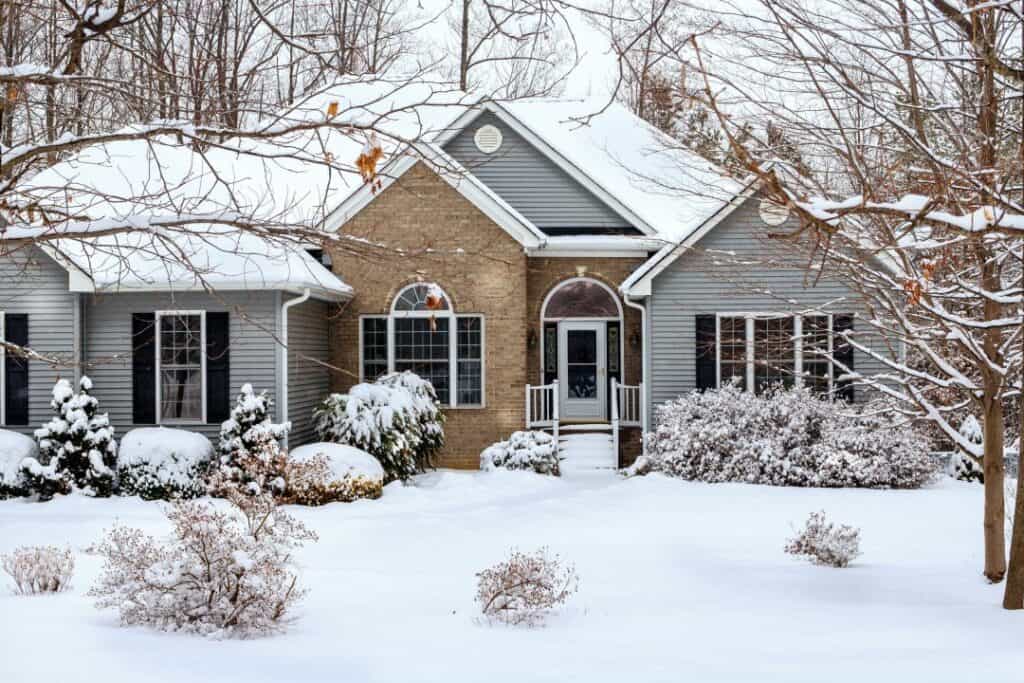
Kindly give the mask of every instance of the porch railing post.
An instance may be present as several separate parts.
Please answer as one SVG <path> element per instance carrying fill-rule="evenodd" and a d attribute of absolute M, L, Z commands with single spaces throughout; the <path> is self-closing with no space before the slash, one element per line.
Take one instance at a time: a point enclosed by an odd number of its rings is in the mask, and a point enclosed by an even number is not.
<path fill-rule="evenodd" d="M 616 462 L 618 462 L 619 452 L 619 391 L 617 379 L 614 376 L 611 381 L 611 389 L 612 393 L 611 400 L 613 453 L 615 454 Z"/>
<path fill-rule="evenodd" d="M 525 410 L 526 429 L 528 430 L 532 427 L 531 410 L 531 385 L 527 383 L 525 394 L 526 399 Z"/>
<path fill-rule="evenodd" d="M 553 431 L 553 436 L 555 444 L 556 455 L 560 449 L 559 438 L 559 390 L 558 381 L 556 378 L 551 385 L 552 409 Z"/>

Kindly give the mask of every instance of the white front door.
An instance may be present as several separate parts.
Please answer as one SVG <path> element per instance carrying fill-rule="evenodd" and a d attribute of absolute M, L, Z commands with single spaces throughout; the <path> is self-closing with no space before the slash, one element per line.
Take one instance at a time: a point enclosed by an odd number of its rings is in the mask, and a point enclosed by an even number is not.
<path fill-rule="evenodd" d="M 589 419 L 604 420 L 606 416 L 606 322 L 578 322 L 564 321 L 559 323 L 559 367 L 560 417 L 571 419 Z"/>

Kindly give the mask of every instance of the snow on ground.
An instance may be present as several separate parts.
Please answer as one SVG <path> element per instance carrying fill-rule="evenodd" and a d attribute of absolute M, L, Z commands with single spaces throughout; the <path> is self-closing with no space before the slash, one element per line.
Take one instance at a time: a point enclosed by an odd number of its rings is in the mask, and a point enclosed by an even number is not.
<path fill-rule="evenodd" d="M 71 543 L 76 551 L 76 575 L 71 593 L 29 598 L 0 594 L 0 680 L 9 682 L 52 680 L 157 681 L 315 681 L 787 681 L 1020 681 L 1022 616 L 999 609 L 1002 587 L 984 584 L 981 570 L 981 486 L 945 480 L 923 491 L 816 490 L 688 483 L 657 476 L 623 480 L 606 473 L 568 480 L 520 472 L 470 473 L 443 471 L 416 478 L 415 486 L 388 485 L 381 500 L 297 510 L 320 533 L 320 542 L 299 552 L 309 594 L 291 631 L 270 639 L 220 642 L 118 626 L 116 614 L 96 612 L 83 594 L 96 576 L 100 562 L 79 552 L 116 519 L 160 534 L 166 531 L 159 504 L 130 499 L 96 500 L 76 496 L 44 504 L 0 502 L 0 553 L 26 543 Z M 581 578 L 580 591 L 546 628 L 532 630 L 481 625 L 475 622 L 474 572 L 505 557 L 512 544 L 528 550 L 543 544 L 575 563 Z M 832 519 L 863 527 L 863 557 L 846 571 L 817 567 L 783 554 L 782 545 L 811 510 L 825 509 Z"/>

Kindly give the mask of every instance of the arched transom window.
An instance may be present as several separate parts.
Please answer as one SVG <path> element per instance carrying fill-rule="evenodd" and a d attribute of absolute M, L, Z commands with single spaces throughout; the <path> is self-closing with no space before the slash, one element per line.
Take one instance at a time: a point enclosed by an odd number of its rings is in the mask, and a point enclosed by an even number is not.
<path fill-rule="evenodd" d="M 361 321 L 360 347 L 361 359 L 361 380 L 372 381 L 389 372 L 411 371 L 432 383 L 440 401 L 450 407 L 474 407 L 483 405 L 483 363 L 484 333 L 482 315 L 456 314 L 448 296 L 437 284 L 417 283 L 403 288 L 393 299 L 390 315 L 384 316 L 362 316 Z"/>
<path fill-rule="evenodd" d="M 617 300 L 609 288 L 597 281 L 591 279 L 577 278 L 564 283 L 548 295 L 543 313 L 544 319 L 583 318 L 620 318 L 621 312 Z"/>

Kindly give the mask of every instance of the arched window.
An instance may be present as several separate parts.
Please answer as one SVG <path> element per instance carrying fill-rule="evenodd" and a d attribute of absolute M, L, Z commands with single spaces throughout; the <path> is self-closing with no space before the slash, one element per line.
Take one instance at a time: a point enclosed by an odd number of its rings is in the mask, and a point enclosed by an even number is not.
<path fill-rule="evenodd" d="M 621 312 L 618 303 L 612 292 L 603 284 L 595 280 L 582 278 L 567 281 L 549 294 L 546 301 L 543 314 L 545 319 L 582 318 L 620 318 Z"/>
<path fill-rule="evenodd" d="M 361 380 L 372 381 L 389 372 L 411 371 L 431 382 L 441 402 L 448 406 L 481 406 L 483 402 L 483 317 L 479 315 L 456 315 L 448 295 L 437 284 L 417 283 L 405 287 L 394 297 L 389 316 L 362 316 L 361 321 L 360 347 L 361 359 Z"/>

